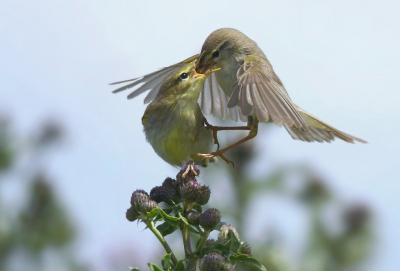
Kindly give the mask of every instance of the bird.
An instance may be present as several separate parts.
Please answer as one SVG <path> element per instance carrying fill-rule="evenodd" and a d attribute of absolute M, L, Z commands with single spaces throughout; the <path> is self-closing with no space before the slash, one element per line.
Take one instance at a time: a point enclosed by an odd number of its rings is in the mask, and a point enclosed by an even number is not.
<path fill-rule="evenodd" d="M 181 65 L 167 76 L 163 81 L 155 98 L 147 107 L 142 118 L 142 123 L 147 141 L 150 143 L 156 153 L 166 162 L 174 166 L 186 166 L 187 162 L 191 162 L 191 165 L 200 165 L 204 167 L 208 165 L 209 159 L 196 155 L 199 153 L 209 153 L 213 147 L 213 136 L 211 130 L 205 126 L 205 118 L 197 102 L 199 96 L 204 82 L 207 77 L 220 69 L 218 69 L 202 74 L 197 73 L 195 67 L 196 60 L 192 60 Z M 185 172 L 191 170 L 196 173 L 195 169 L 189 166 Z M 211 163 L 216 159 L 211 159 Z"/>
<path fill-rule="evenodd" d="M 230 146 L 212 153 L 204 154 L 204 157 L 215 157 L 236 146 L 253 138 L 257 135 L 259 122 L 272 122 L 279 126 L 284 126 L 293 139 L 309 142 L 331 142 L 338 138 L 349 143 L 361 142 L 366 144 L 367 141 L 341 131 L 312 115 L 294 103 L 264 53 L 254 41 L 238 30 L 231 28 L 221 28 L 211 33 L 206 39 L 202 46 L 201 53 L 175 64 L 138 78 L 112 83 L 115 84 L 132 82 L 113 91 L 115 93 L 134 87 L 141 83 L 145 83 L 128 95 L 128 99 L 133 98 L 146 91 L 152 89 L 143 101 L 147 103 L 154 99 L 159 91 L 163 79 L 183 65 L 196 59 L 198 60 L 197 71 L 202 74 L 211 69 L 221 68 L 219 72 L 208 77 L 203 86 L 198 102 L 204 115 L 220 116 L 225 120 L 229 114 L 233 121 L 247 121 L 247 126 L 240 126 L 233 129 L 249 130 L 249 135 Z M 207 127 L 213 131 L 214 141 L 217 142 L 216 133 L 221 130 L 229 130 L 230 127 L 215 127 L 210 125 Z"/>

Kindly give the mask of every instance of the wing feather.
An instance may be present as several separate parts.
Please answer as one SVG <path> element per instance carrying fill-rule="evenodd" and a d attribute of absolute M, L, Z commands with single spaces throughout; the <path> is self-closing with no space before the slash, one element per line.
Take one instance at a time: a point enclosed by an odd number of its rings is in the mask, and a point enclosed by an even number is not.
<path fill-rule="evenodd" d="M 294 126 L 299 129 L 306 131 L 309 129 L 305 122 L 299 114 L 281 82 L 274 72 L 270 64 L 267 59 L 259 56 L 247 56 L 244 62 L 237 72 L 237 81 L 233 87 L 233 91 L 227 105 L 229 107 L 240 106 L 244 115 L 251 115 L 255 111 L 257 115 L 263 116 L 264 122 L 267 113 L 275 124 L 282 125 L 283 123 L 290 127 Z M 256 97 L 260 97 L 263 102 L 255 102 Z M 251 86 L 256 83 L 256 88 Z M 262 114 L 262 111 L 268 111 Z M 259 93 L 254 93 L 256 91 Z"/>

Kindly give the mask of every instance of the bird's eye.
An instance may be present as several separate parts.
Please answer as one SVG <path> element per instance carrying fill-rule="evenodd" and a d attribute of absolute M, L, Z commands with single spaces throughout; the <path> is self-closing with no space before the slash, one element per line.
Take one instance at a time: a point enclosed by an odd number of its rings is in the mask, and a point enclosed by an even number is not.
<path fill-rule="evenodd" d="M 186 73 L 182 73 L 180 76 L 181 79 L 185 79 L 188 78 L 188 74 Z"/>
<path fill-rule="evenodd" d="M 219 56 L 219 51 L 215 51 L 213 54 L 214 59 L 215 58 Z"/>

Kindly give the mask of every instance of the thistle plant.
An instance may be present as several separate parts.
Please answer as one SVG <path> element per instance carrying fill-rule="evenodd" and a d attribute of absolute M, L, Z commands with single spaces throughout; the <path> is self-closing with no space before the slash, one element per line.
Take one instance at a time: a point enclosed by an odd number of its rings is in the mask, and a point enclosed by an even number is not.
<path fill-rule="evenodd" d="M 196 179 L 200 170 L 185 172 L 183 168 L 174 179 L 168 178 L 159 186 L 154 187 L 149 193 L 142 190 L 134 191 L 131 198 L 131 206 L 126 213 L 127 219 L 132 222 L 137 221 L 143 223 L 157 237 L 167 254 L 162 258 L 159 265 L 149 262 L 148 265 L 151 271 L 193 271 L 197 270 L 204 271 L 230 271 L 235 270 L 235 266 L 239 264 L 249 270 L 261 270 L 266 271 L 265 267 L 251 255 L 251 248 L 246 242 L 242 241 L 235 227 L 221 222 L 221 212 L 215 208 L 210 208 L 204 211 L 202 206 L 208 203 L 211 193 L 209 186 L 201 185 Z M 178 259 L 164 237 L 178 230 L 181 232 L 185 255 L 185 259 Z M 215 230 L 219 231 L 218 239 L 209 239 L 209 234 Z M 130 270 L 139 271 L 138 267 Z"/>

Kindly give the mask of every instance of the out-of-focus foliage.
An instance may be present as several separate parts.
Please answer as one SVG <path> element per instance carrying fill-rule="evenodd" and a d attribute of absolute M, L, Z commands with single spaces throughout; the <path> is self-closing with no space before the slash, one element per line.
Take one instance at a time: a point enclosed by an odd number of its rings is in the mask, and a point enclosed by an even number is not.
<path fill-rule="evenodd" d="M 257 242 L 251 241 L 253 253 L 269 271 L 327 271 L 360 270 L 368 259 L 372 251 L 374 243 L 374 230 L 372 226 L 372 216 L 368 206 L 361 203 L 355 203 L 350 199 L 344 199 L 328 186 L 329 181 L 314 169 L 303 163 L 283 165 L 264 175 L 255 179 L 249 173 L 256 156 L 255 146 L 257 139 L 241 145 L 231 150 L 227 155 L 235 164 L 235 168 L 225 167 L 233 190 L 233 199 L 221 202 L 219 208 L 223 214 L 229 213 L 238 229 L 245 237 L 249 233 L 245 226 L 246 221 L 249 217 L 249 210 L 255 208 L 254 200 L 258 195 L 269 196 L 278 196 L 305 208 L 309 222 L 308 232 L 298 232 L 306 237 L 306 244 L 301 250 L 300 259 L 294 258 L 282 244 L 280 236 L 269 235 L 260 237 Z M 326 220 L 329 211 L 336 214 L 336 229 Z M 217 172 L 204 171 L 207 175 L 206 179 L 214 179 L 209 174 L 216 174 Z M 294 178 L 296 183 L 295 188 L 290 183 Z M 257 223 L 258 227 L 263 227 L 263 223 Z M 270 206 L 271 209 L 280 204 L 278 201 L 275 206 Z M 236 270 L 245 270 L 237 266 Z M 261 210 L 258 214 L 263 215 Z"/>
<path fill-rule="evenodd" d="M 57 195 L 53 189 L 51 181 L 45 172 L 45 163 L 44 154 L 49 151 L 49 147 L 61 142 L 63 132 L 59 125 L 53 122 L 44 123 L 36 132 L 29 135 L 16 135 L 7 119 L 3 117 L 0 120 L 0 270 L 51 270 L 56 262 L 58 270 L 87 270 L 85 266 L 77 261 L 72 249 L 75 234 L 75 230 L 62 203 L 58 200 Z M 18 199 L 7 199 L 4 190 L 7 186 L 20 187 L 22 191 L 15 193 Z"/>

